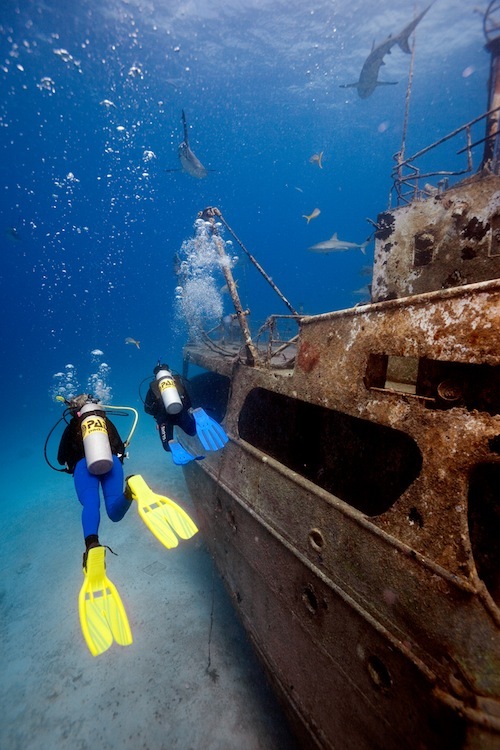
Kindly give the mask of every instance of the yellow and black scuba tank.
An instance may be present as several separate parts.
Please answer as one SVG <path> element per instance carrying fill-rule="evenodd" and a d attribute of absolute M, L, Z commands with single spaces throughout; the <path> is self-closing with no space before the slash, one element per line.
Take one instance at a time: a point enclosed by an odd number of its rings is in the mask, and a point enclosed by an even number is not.
<path fill-rule="evenodd" d="M 167 414 L 172 415 L 178 414 L 183 409 L 183 405 L 172 374 L 165 366 L 161 366 L 155 369 L 155 375 L 158 385 L 161 397 L 166 410 Z"/>
<path fill-rule="evenodd" d="M 107 428 L 104 410 L 94 403 L 89 400 L 79 411 L 81 431 L 83 440 L 84 453 L 88 469 L 91 474 L 98 475 L 104 474 L 111 470 L 113 464 L 113 460 L 110 442 Z"/>

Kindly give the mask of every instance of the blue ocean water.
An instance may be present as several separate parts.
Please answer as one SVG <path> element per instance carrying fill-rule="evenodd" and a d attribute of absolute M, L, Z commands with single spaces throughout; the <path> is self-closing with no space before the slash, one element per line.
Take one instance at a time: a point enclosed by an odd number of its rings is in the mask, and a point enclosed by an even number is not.
<path fill-rule="evenodd" d="M 4 462 L 0 512 L 5 536 L 15 527 L 28 540 L 40 540 L 39 516 L 57 512 L 62 495 L 70 502 L 72 481 L 49 470 L 43 459 L 44 438 L 62 411 L 52 397 L 71 372 L 79 390 L 87 390 L 90 378 L 102 377 L 113 403 L 142 408 L 137 388 L 160 357 L 180 370 L 186 329 L 178 315 L 176 261 L 183 242 L 193 236 L 197 213 L 214 205 L 297 310 L 312 314 L 351 306 L 363 299 L 363 267 L 371 263 L 374 243 L 368 245 L 366 258 L 359 250 L 326 255 L 307 252 L 308 247 L 333 235 L 360 244 L 371 235 L 377 214 L 388 206 L 393 156 L 401 146 L 409 57 L 395 47 L 381 71 L 381 79 L 399 84 L 379 88 L 366 101 L 339 85 L 355 81 L 373 43 L 401 30 L 414 16 L 415 2 L 349 0 L 212 0 L 83 0 L 72 5 L 64 0 L 3 0 L 0 10 L 0 166 L 1 180 L 0 223 L 3 427 L 0 445 Z M 411 154 L 486 110 L 489 58 L 483 48 L 482 19 L 471 1 L 438 0 L 418 25 L 406 152 Z M 137 471 L 145 464 L 180 495 L 184 492 L 181 472 L 167 466 L 152 425 L 144 414 L 130 451 Z M 234 268 L 242 299 L 256 325 L 273 312 L 288 312 L 240 256 Z M 177 148 L 183 137 L 181 111 L 186 113 L 191 147 L 210 172 L 202 181 L 178 170 Z M 456 145 L 443 147 L 444 169 L 461 169 L 466 161 Z M 76 560 L 81 547 L 77 522 L 72 529 Z M 308 224 L 303 217 L 317 208 L 321 213 Z M 309 158 L 323 151 L 322 169 Z M 55 460 L 57 432 L 48 453 Z M 124 342 L 127 336 L 140 341 L 140 348 Z M 9 570 L 3 569 L 4 589 L 9 587 Z M 228 298 L 221 293 L 225 313 L 229 310 Z"/>

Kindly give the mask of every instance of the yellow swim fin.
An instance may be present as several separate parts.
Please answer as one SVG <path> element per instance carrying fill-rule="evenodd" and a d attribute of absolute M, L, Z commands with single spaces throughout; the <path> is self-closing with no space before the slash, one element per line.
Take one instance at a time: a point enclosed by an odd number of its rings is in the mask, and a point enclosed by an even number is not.
<path fill-rule="evenodd" d="M 133 475 L 127 478 L 128 496 L 137 501 L 139 515 L 153 535 L 168 549 L 178 546 L 178 537 L 185 540 L 191 538 L 199 530 L 187 513 L 178 505 L 168 498 L 154 493 L 149 487 L 141 475 Z"/>
<path fill-rule="evenodd" d="M 85 640 L 93 656 L 97 656 L 107 650 L 114 641 L 123 646 L 130 645 L 133 639 L 128 620 L 122 601 L 115 586 L 107 577 L 105 571 L 105 547 L 98 546 L 88 550 L 83 584 L 79 596 L 79 613 L 82 630 Z"/>

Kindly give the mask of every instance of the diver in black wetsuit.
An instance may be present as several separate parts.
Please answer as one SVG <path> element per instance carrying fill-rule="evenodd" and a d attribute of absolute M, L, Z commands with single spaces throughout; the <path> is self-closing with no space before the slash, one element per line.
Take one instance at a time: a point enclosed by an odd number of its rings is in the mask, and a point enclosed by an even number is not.
<path fill-rule="evenodd" d="M 172 375 L 174 382 L 182 404 L 182 409 L 176 414 L 168 414 L 162 399 L 158 382 L 155 377 L 150 384 L 144 403 L 144 409 L 146 413 L 154 417 L 163 447 L 165 451 L 170 452 L 171 450 L 169 443 L 173 438 L 173 429 L 175 425 L 179 427 L 188 435 L 193 437 L 196 433 L 196 424 L 191 412 L 191 399 L 180 375 Z M 170 371 L 169 365 L 164 364 L 158 364 L 154 369 L 154 376 L 161 370 Z"/>

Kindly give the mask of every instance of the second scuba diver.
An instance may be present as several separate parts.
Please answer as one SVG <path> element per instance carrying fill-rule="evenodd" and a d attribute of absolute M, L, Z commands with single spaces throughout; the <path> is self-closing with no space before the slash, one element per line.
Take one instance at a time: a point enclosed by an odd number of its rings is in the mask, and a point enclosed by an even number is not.
<path fill-rule="evenodd" d="M 206 414 L 202 408 L 193 409 L 190 396 L 182 378 L 178 375 L 171 372 L 168 364 L 158 363 L 153 371 L 154 377 L 149 386 L 144 403 L 144 411 L 154 417 L 164 451 L 171 452 L 173 462 L 178 465 L 183 465 L 193 460 L 201 460 L 205 456 L 192 454 L 183 447 L 178 440 L 174 439 L 174 426 L 180 427 L 190 437 L 197 435 L 204 449 L 210 451 L 216 451 L 223 447 L 228 442 L 228 437 L 220 424 Z"/>
<path fill-rule="evenodd" d="M 144 409 L 146 413 L 154 417 L 162 444 L 165 451 L 170 452 L 174 425 L 178 426 L 188 435 L 193 437 L 196 433 L 196 423 L 190 411 L 192 404 L 188 392 L 179 375 L 173 375 L 168 365 L 158 363 L 153 372 L 155 377 L 151 382 L 144 403 Z"/>

